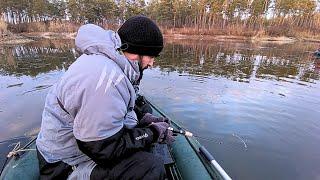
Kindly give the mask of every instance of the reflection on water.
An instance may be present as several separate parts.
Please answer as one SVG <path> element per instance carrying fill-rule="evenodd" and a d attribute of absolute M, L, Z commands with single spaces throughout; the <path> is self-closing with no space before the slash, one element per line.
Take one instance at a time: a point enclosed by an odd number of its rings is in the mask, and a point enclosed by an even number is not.
<path fill-rule="evenodd" d="M 284 80 L 283 78 L 287 78 L 311 83 L 315 80 L 319 80 L 320 62 L 311 55 L 312 50 L 318 46 L 312 45 L 306 46 L 305 44 L 295 45 L 278 45 L 278 47 L 273 44 L 271 49 L 267 46 L 263 47 L 256 44 L 246 44 L 238 43 L 242 48 L 234 48 L 232 43 L 225 44 L 220 42 L 210 43 L 181 41 L 183 42 L 166 44 L 164 51 L 156 63 L 162 71 L 176 71 L 180 73 L 186 73 L 194 75 L 199 75 L 204 77 L 210 75 L 226 77 L 235 81 L 248 82 L 253 78 Z M 12 47 L 0 47 L 0 72 L 4 75 L 13 75 L 18 76 L 25 75 L 36 76 L 40 73 L 45 73 L 54 70 L 64 70 L 72 63 L 76 56 L 74 46 L 71 42 L 51 41 L 46 40 L 25 46 L 24 45 Z"/>
<path fill-rule="evenodd" d="M 211 142 L 199 139 L 214 155 L 221 164 L 234 179 L 318 179 L 320 170 L 318 164 L 320 157 L 319 146 L 320 122 L 318 121 L 320 113 L 320 78 L 320 60 L 314 58 L 311 54 L 317 48 L 317 44 L 298 43 L 294 44 L 259 44 L 231 42 L 173 40 L 167 39 L 164 51 L 156 61 L 154 69 L 146 71 L 141 85 L 142 92 L 172 117 L 178 120 L 182 125 L 198 135 L 216 140 Z M 0 47 L 0 141 L 23 135 L 35 134 L 38 130 L 41 120 L 41 115 L 47 91 L 61 76 L 74 60 L 77 55 L 74 48 L 74 43 L 69 41 L 50 41 L 46 40 L 25 45 Z M 0 143 L 1 162 L 8 150 L 8 146 L 11 142 Z"/>
<path fill-rule="evenodd" d="M 58 41 L 54 42 L 50 41 L 45 41 L 38 44 L 21 45 L 13 47 L 0 47 L 0 73 L 3 75 L 11 75 L 20 76 L 25 75 L 34 77 L 41 73 L 46 73 L 52 70 L 65 70 L 73 61 L 75 57 L 76 53 L 72 43 L 66 44 L 63 42 Z"/>
<path fill-rule="evenodd" d="M 76 55 L 73 42 L 67 41 L 44 41 L 32 43 L 26 45 L 10 46 L 0 46 L 0 121 L 1 125 L 0 132 L 0 161 L 0 165 L 2 165 L 5 155 L 12 147 L 8 148 L 9 145 L 17 141 L 26 142 L 26 138 L 15 139 L 11 141 L 3 141 L 14 137 L 34 135 L 39 129 L 41 119 L 41 115 L 45 98 L 48 88 L 52 86 L 74 60 Z"/>
<path fill-rule="evenodd" d="M 264 47 L 254 44 L 239 44 L 235 46 L 243 46 L 240 48 L 235 48 L 234 43 L 205 43 L 201 42 L 198 44 L 193 41 L 189 42 L 185 42 L 167 44 L 164 52 L 157 63 L 162 71 L 177 71 L 180 73 L 186 73 L 196 75 L 207 76 L 209 75 L 220 76 L 237 81 L 248 82 L 252 79 L 257 78 L 265 79 L 286 80 L 284 78 L 307 82 L 312 82 L 320 79 L 318 60 L 314 59 L 311 53 L 317 46 L 313 45 L 306 46 L 305 44 L 295 45 L 279 45 L 275 47 L 272 44 L 272 48 Z"/>

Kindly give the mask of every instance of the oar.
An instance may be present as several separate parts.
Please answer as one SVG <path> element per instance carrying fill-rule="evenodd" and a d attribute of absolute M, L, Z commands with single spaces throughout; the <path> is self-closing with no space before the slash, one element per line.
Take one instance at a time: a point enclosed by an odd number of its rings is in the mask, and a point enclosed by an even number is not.
<path fill-rule="evenodd" d="M 199 150 L 204 157 L 213 165 L 225 180 L 231 180 L 231 178 L 230 177 L 218 163 L 207 149 L 203 146 L 202 145 L 199 149 Z"/>

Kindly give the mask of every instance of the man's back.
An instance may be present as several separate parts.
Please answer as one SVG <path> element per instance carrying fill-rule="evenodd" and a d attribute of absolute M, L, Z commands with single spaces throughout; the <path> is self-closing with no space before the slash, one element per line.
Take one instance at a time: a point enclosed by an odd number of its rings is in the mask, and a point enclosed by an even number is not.
<path fill-rule="evenodd" d="M 119 76 L 123 77 L 122 81 L 126 81 L 120 68 L 111 60 L 100 55 L 81 55 L 71 66 L 59 82 L 54 85 L 48 94 L 43 114 L 42 127 L 37 142 L 38 148 L 48 162 L 55 162 L 61 160 L 65 161 L 69 164 L 87 159 L 78 149 L 74 135 L 92 137 L 98 137 L 96 129 L 99 127 L 91 128 L 87 126 L 97 126 L 96 120 L 107 118 L 113 112 L 111 108 L 99 111 L 99 107 L 107 107 L 100 105 L 100 103 L 105 103 L 102 98 L 105 96 L 113 96 L 112 91 L 112 87 L 107 88 L 108 83 L 101 83 L 100 88 L 98 84 L 102 73 L 105 82 L 110 78 L 111 72 L 115 72 L 112 82 L 116 82 Z M 115 122 L 106 120 L 104 128 L 109 126 L 108 131 L 104 136 L 109 136 L 118 131 L 123 127 L 123 122 L 119 121 Z M 119 81 L 117 85 L 121 96 L 125 98 L 122 104 L 126 107 L 129 101 L 130 97 L 126 84 Z M 63 106 L 63 109 L 59 107 L 58 99 Z M 109 108 L 121 107 L 114 104 Z M 90 121 L 90 123 L 82 123 L 86 121 Z M 102 97 L 101 93 L 106 95 Z M 104 116 L 103 118 L 96 116 Z"/>

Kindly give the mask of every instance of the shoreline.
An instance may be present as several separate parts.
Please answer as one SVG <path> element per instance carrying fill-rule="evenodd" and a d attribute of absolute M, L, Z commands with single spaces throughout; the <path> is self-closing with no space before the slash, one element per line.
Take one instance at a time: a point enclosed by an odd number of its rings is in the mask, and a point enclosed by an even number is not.
<path fill-rule="evenodd" d="M 185 39 L 196 40 L 206 40 L 225 41 L 236 41 L 251 42 L 255 43 L 256 42 L 278 43 L 293 43 L 299 41 L 305 41 L 320 42 L 320 40 L 306 38 L 302 40 L 303 39 L 298 39 L 290 37 L 283 36 L 273 37 L 269 36 L 255 37 L 257 36 L 250 37 L 242 36 L 228 35 L 230 36 L 224 35 L 193 35 L 173 34 L 164 34 L 165 39 L 166 38 L 181 39 L 187 40 Z"/>
<path fill-rule="evenodd" d="M 320 43 L 320 39 L 307 38 L 297 38 L 282 36 L 275 37 L 267 36 L 263 36 L 259 37 L 255 36 L 249 37 L 244 36 L 224 35 L 187 35 L 175 33 L 173 34 L 163 34 L 165 39 L 182 40 L 201 40 L 224 41 L 229 42 L 236 41 L 241 42 L 264 43 L 273 43 L 282 44 L 298 42 L 305 42 Z M 72 33 L 66 33 L 44 32 L 31 32 L 33 33 L 10 34 L 2 37 L 0 41 L 0 45 L 8 45 L 25 44 L 30 42 L 37 41 L 43 39 L 74 39 L 76 35 L 76 32 Z"/>

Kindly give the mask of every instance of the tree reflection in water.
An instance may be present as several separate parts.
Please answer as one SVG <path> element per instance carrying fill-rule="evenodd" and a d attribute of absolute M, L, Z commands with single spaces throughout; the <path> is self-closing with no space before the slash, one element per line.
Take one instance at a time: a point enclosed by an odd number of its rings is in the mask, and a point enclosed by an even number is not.
<path fill-rule="evenodd" d="M 319 80 L 320 76 L 315 65 L 315 63 L 319 61 L 312 57 L 311 52 L 316 48 L 315 44 L 308 45 L 304 44 L 285 44 L 281 45 L 273 44 L 257 44 L 230 42 L 226 43 L 227 42 L 180 41 L 178 42 L 168 42 L 164 51 L 155 63 L 164 71 L 176 71 L 180 73 L 188 73 L 192 75 L 197 75 L 206 76 L 211 75 L 216 76 L 220 76 L 237 81 L 248 82 L 253 79 L 257 78 L 289 81 L 294 80 L 309 82 L 313 82 L 315 80 Z M 282 52 L 286 50 L 286 54 Z"/>
<path fill-rule="evenodd" d="M 20 45 L 12 47 L 0 47 L 0 74 L 5 75 L 9 75 L 20 76 L 25 75 L 34 77 L 41 73 L 47 73 L 53 70 L 66 70 L 75 59 L 76 55 L 73 43 L 70 41 L 46 41 L 42 41 L 25 45 Z"/>
<path fill-rule="evenodd" d="M 197 41 L 179 40 L 174 41 L 166 40 L 167 42 L 161 55 L 156 61 L 156 65 L 163 71 L 176 71 L 182 74 L 186 73 L 195 76 L 204 77 L 212 75 L 224 77 L 235 81 L 246 82 L 257 79 L 268 79 L 292 82 L 298 81 L 311 82 L 320 78 L 319 71 L 319 60 L 312 57 L 311 52 L 316 48 L 316 44 L 305 44 L 301 43 L 289 44 L 268 44 L 229 42 L 205 41 L 201 40 Z M 77 55 L 72 41 L 52 40 L 45 40 L 25 45 L 21 45 L 13 47 L 0 47 L 0 73 L 3 75 L 12 75 L 19 76 L 23 75 L 36 76 L 40 73 L 46 73 L 53 70 L 66 70 L 75 59 Z"/>

